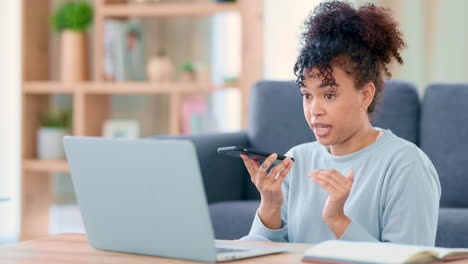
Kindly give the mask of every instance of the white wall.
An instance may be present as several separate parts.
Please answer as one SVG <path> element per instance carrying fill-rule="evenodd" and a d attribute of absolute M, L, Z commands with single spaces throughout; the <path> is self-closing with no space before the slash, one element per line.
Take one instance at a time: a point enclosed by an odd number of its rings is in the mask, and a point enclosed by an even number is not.
<path fill-rule="evenodd" d="M 466 16 L 466 11 L 468 7 L 468 1 L 462 0 L 454 0 L 450 1 L 440 1 L 440 5 L 438 11 L 438 22 L 435 26 L 435 40 L 433 52 L 433 62 L 430 69 L 428 81 L 433 82 L 468 82 L 468 52 L 467 48 L 468 44 L 468 16 Z"/>
<path fill-rule="evenodd" d="M 0 203 L 0 242 L 6 237 L 14 237 L 19 233 L 20 178 L 20 85 L 21 81 L 20 68 L 21 62 L 20 55 L 21 48 L 20 43 L 21 33 L 20 6 L 22 1 L 2 1 L 2 7 L 3 11 L 0 17 L 0 24 L 3 25 L 0 37 L 0 127 L 0 195 L 9 196 L 12 200 L 8 202 Z"/>
<path fill-rule="evenodd" d="M 302 24 L 308 15 L 321 0 L 296 0 L 292 1 L 276 0 L 264 0 L 264 8 L 265 56 L 264 75 L 266 79 L 272 79 L 295 80 L 293 69 L 299 50 L 299 38 Z"/>

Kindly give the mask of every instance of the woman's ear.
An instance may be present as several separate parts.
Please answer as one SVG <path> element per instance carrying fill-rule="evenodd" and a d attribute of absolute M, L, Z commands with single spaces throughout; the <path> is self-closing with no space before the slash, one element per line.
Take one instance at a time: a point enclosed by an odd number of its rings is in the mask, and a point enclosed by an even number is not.
<path fill-rule="evenodd" d="M 361 90 L 362 97 L 363 101 L 362 103 L 363 103 L 362 107 L 367 111 L 368 106 L 369 107 L 373 100 L 375 95 L 376 88 L 373 82 L 370 82 L 365 85 L 364 86 Z"/>

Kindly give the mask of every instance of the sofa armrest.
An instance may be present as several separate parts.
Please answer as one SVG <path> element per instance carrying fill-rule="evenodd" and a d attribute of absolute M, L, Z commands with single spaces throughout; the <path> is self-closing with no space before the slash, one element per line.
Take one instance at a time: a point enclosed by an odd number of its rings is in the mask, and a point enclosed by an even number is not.
<path fill-rule="evenodd" d="M 239 159 L 223 155 L 217 153 L 217 148 L 225 146 L 237 145 L 249 147 L 250 146 L 246 131 L 229 133 L 211 133 L 191 135 L 179 135 L 175 136 L 167 135 L 159 135 L 151 136 L 150 139 L 163 139 L 186 140 L 190 140 L 195 146 L 199 162 L 208 203 L 231 200 L 242 200 L 245 196 L 245 186 L 250 178 L 246 169 L 241 159 Z"/>
<path fill-rule="evenodd" d="M 260 200 L 246 200 L 244 201 L 233 201 L 221 202 L 210 204 L 209 208 L 216 240 L 217 239 L 239 239 L 249 234 L 250 229 L 254 219 L 257 210 L 260 204 Z"/>
<path fill-rule="evenodd" d="M 442 207 L 439 211 L 439 215 L 437 231 L 436 242 L 436 246 L 441 247 L 448 247 L 452 248 L 455 247 L 464 248 L 468 247 L 468 227 L 467 223 L 468 215 L 468 208 L 450 208 Z"/>

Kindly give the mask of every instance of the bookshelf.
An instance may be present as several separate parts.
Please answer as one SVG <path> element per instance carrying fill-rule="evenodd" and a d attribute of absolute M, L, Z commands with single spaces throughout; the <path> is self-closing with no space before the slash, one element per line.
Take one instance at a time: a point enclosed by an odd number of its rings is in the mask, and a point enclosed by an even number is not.
<path fill-rule="evenodd" d="M 57 173 L 70 173 L 66 160 L 39 160 L 36 154 L 36 134 L 39 127 L 39 117 L 49 106 L 52 98 L 57 95 L 69 95 L 72 99 L 73 117 L 72 134 L 78 136 L 101 136 L 102 124 L 110 117 L 111 96 L 119 94 L 133 94 L 148 95 L 163 94 L 168 96 L 168 131 L 172 134 L 179 134 L 181 130 L 180 119 L 180 103 L 184 95 L 204 95 L 223 88 L 236 86 L 241 90 L 242 127 L 246 128 L 248 97 L 252 84 L 263 77 L 263 0 L 238 0 L 233 3 L 217 3 L 207 0 L 203 2 L 195 1 L 142 4 L 128 4 L 123 0 L 94 0 L 94 20 L 92 34 L 92 79 L 86 82 L 66 83 L 51 79 L 50 69 L 53 62 L 50 56 L 59 52 L 51 48 L 49 18 L 54 0 L 22 0 L 22 155 L 22 174 L 21 229 L 20 240 L 27 240 L 48 235 L 49 208 L 54 201 L 52 189 L 52 174 Z M 236 84 L 220 85 L 204 82 L 109 82 L 103 79 L 104 35 L 104 26 L 107 18 L 129 18 L 138 17 L 155 19 L 162 18 L 193 18 L 210 16 L 225 12 L 239 12 L 241 24 L 241 70 Z"/>
<path fill-rule="evenodd" d="M 161 17 L 184 16 L 190 16 L 194 17 L 207 16 L 224 12 L 238 12 L 241 10 L 239 4 L 226 2 L 221 4 L 217 3 L 203 3 L 163 3 L 155 5 L 156 4 L 140 4 L 129 6 L 126 4 L 109 4 L 101 13 L 103 17 L 130 17 L 128 16 L 137 17 Z"/>
<path fill-rule="evenodd" d="M 46 160 L 32 159 L 28 159 L 23 161 L 23 167 L 25 172 L 38 172 L 59 173 L 69 173 L 70 171 L 69 167 L 66 161 L 64 160 Z"/>
<path fill-rule="evenodd" d="M 108 95 L 113 94 L 156 94 L 158 93 L 171 94 L 201 92 L 211 92 L 225 87 L 225 85 L 217 86 L 210 83 L 173 82 L 161 83 L 137 82 L 90 82 L 77 84 L 75 83 L 47 82 L 28 82 L 23 85 L 25 94 L 68 94 L 72 95 L 81 93 L 90 95 L 95 94 L 104 94 Z"/>

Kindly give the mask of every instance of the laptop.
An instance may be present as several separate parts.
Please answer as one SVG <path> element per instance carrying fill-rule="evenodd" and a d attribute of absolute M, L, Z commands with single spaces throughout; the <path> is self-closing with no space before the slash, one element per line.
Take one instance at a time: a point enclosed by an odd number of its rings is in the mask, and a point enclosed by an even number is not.
<path fill-rule="evenodd" d="M 189 140 L 122 139 L 65 136 L 64 141 L 66 157 L 70 167 L 72 180 L 87 237 L 90 245 L 97 249 L 208 262 L 219 262 L 289 251 L 289 248 L 215 240 L 202 179 L 195 148 Z"/>

